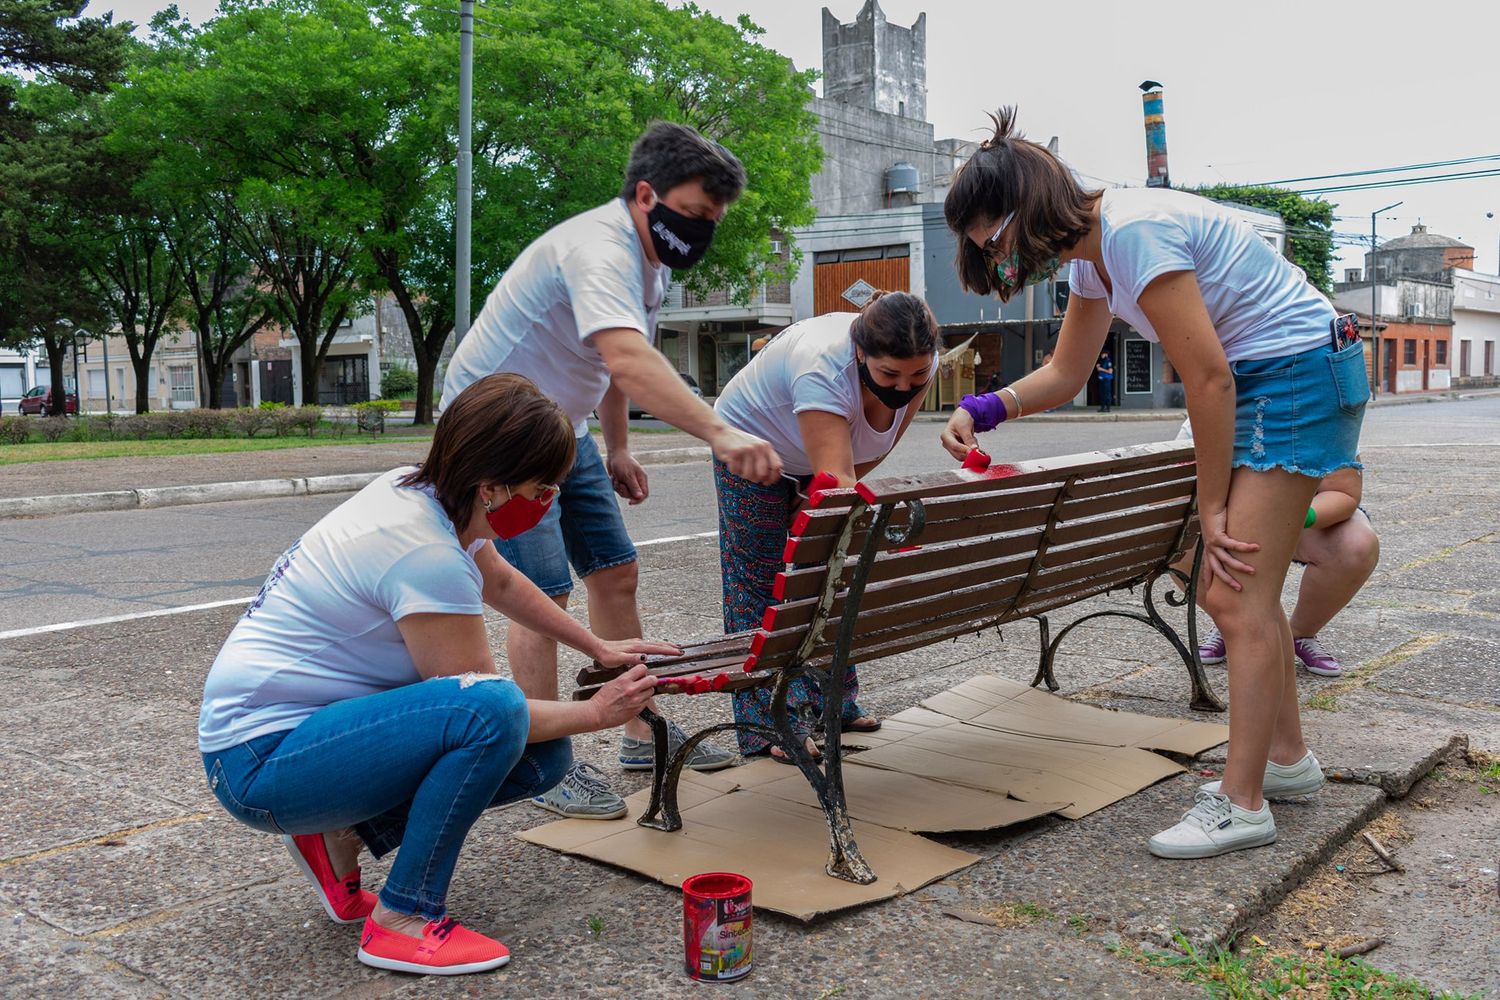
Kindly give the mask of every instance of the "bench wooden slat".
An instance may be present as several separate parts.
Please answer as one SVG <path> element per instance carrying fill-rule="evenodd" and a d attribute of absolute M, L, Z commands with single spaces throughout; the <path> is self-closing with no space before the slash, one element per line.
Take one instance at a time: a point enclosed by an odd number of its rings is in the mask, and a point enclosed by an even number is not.
<path fill-rule="evenodd" d="M 974 518 L 998 512 L 1050 504 L 1056 489 L 1068 477 L 1059 476 L 1056 481 L 1043 486 L 1000 490 L 924 502 L 925 520 L 929 524 L 963 518 Z M 1175 460 L 1138 471 L 1107 475 L 1075 481 L 1070 490 L 1070 498 L 1084 499 L 1182 480 L 1192 481 L 1195 477 L 1195 463 L 1184 464 Z M 838 534 L 843 525 L 842 510 L 819 510 L 800 511 L 791 533 L 799 540 Z M 903 504 L 893 511 L 888 523 L 894 528 L 909 524 L 910 507 Z M 866 526 L 874 515 L 868 513 L 861 518 Z"/>
<path fill-rule="evenodd" d="M 1184 442 L 1161 442 L 1129 446 L 1105 452 L 1095 452 L 1008 464 L 996 463 L 980 474 L 962 470 L 930 474 L 919 477 L 898 477 L 857 484 L 856 491 L 869 503 L 891 503 L 915 499 L 926 500 L 964 493 L 977 493 L 1002 487 L 1030 485 L 1060 479 L 1059 472 L 1084 478 L 1113 471 L 1122 472 L 1170 461 L 1193 462 L 1194 452 L 1192 444 Z"/>
<path fill-rule="evenodd" d="M 1023 510 L 995 513 L 983 516 L 928 523 L 914 540 L 914 544 L 925 545 L 949 541 L 970 540 L 1047 524 L 1059 489 L 1054 489 L 1044 505 Z M 1191 494 L 1194 480 L 1186 479 L 1122 493 L 1115 493 L 1084 499 L 1066 499 L 1057 516 L 1060 524 L 1179 499 Z M 833 553 L 837 541 L 830 536 L 789 541 L 786 552 L 788 563 L 825 562 Z M 848 553 L 858 554 L 868 534 L 868 530 L 856 529 L 852 535 Z"/>
<path fill-rule="evenodd" d="M 1070 585 L 1033 594 L 1012 613 L 975 614 L 971 612 L 960 612 L 954 615 L 926 620 L 917 628 L 894 629 L 884 632 L 859 635 L 851 647 L 850 662 L 864 663 L 1010 623 L 1058 608 L 1129 585 L 1143 574 L 1140 568 L 1124 568 L 1092 581 L 1082 590 Z M 810 666 L 825 668 L 832 661 L 831 651 L 824 651 L 809 659 Z M 779 665 L 772 660 L 765 668 L 774 669 Z"/>
<path fill-rule="evenodd" d="M 918 624 L 925 620 L 967 612 L 979 617 L 992 611 L 1003 614 L 1023 588 L 1031 560 L 1021 560 L 1008 564 L 1011 576 L 996 580 L 993 568 L 990 576 L 966 587 L 941 591 L 943 597 L 916 597 L 900 603 L 878 602 L 878 606 L 862 605 L 856 618 L 859 635 Z M 1033 591 L 1053 593 L 1060 587 L 1080 584 L 1085 588 L 1091 579 L 1114 575 L 1126 569 L 1136 573 L 1161 563 L 1171 547 L 1171 540 L 1111 551 L 1106 556 L 1038 572 L 1033 582 Z M 775 623 L 777 629 L 751 641 L 757 669 L 771 666 L 776 655 L 793 653 L 801 646 L 807 623 L 783 629 L 779 610 Z M 814 657 L 833 645 L 843 618 L 830 615 L 827 625 L 812 653 Z"/>
<path fill-rule="evenodd" d="M 983 559 L 979 553 L 980 546 L 962 546 L 963 559 L 955 566 L 942 565 L 929 572 L 915 573 L 907 560 L 925 553 L 903 553 L 885 561 L 898 564 L 884 579 L 867 583 L 863 601 L 866 607 L 886 607 L 923 597 L 932 597 L 990 581 L 999 581 L 1018 574 L 1024 576 L 1036 555 L 1039 535 L 1034 534 L 1006 540 L 1014 549 L 1009 558 Z M 1163 548 L 1172 544 L 1181 532 L 1180 520 L 1138 532 L 1121 534 L 1083 545 L 1049 547 L 1039 564 L 1045 570 L 1093 559 L 1110 553 L 1152 546 Z M 815 596 L 773 606 L 768 612 L 764 627 L 775 631 L 803 627 L 811 622 L 819 602 Z M 845 595 L 839 594 L 830 608 L 830 617 L 841 617 L 845 606 Z M 934 551 L 929 558 L 940 555 Z"/>

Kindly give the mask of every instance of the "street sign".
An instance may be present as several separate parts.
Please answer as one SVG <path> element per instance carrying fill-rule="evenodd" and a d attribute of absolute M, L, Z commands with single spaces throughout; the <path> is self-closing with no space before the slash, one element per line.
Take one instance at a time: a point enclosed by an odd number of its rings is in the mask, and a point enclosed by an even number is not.
<path fill-rule="evenodd" d="M 841 297 L 855 305 L 859 309 L 863 308 L 870 298 L 877 290 L 863 279 L 859 279 L 841 293 Z"/>

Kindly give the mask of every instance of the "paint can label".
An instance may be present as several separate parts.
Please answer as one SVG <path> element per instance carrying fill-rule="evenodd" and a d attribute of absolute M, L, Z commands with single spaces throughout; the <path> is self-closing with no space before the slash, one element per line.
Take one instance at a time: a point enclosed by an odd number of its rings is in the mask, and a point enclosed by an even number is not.
<path fill-rule="evenodd" d="M 752 967 L 752 910 L 748 879 L 739 878 L 744 891 L 723 895 L 715 891 L 716 885 L 704 886 L 702 896 L 694 891 L 692 878 L 684 884 L 684 922 L 685 972 L 693 979 L 722 982 L 736 980 L 748 974 Z"/>

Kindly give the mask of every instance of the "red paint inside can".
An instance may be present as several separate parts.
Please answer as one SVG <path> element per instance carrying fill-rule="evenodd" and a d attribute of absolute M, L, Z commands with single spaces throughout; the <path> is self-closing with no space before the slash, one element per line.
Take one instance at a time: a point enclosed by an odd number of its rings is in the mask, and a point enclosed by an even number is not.
<path fill-rule="evenodd" d="M 691 876 L 683 881 L 685 969 L 688 976 L 696 980 L 723 982 L 737 980 L 750 972 L 752 967 L 752 929 L 751 880 L 736 873 L 715 872 Z"/>

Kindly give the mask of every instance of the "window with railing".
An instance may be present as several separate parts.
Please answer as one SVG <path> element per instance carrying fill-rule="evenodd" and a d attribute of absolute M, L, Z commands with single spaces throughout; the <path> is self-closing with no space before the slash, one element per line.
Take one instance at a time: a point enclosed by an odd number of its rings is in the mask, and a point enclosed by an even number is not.
<path fill-rule="evenodd" d="M 1413 339 L 1405 339 L 1403 343 L 1403 364 L 1412 365 L 1416 365 L 1417 347 L 1417 342 Z"/>
<path fill-rule="evenodd" d="M 170 396 L 171 402 L 193 402 L 196 398 L 196 391 L 193 374 L 193 367 L 189 365 L 169 365 L 168 369 Z"/>

